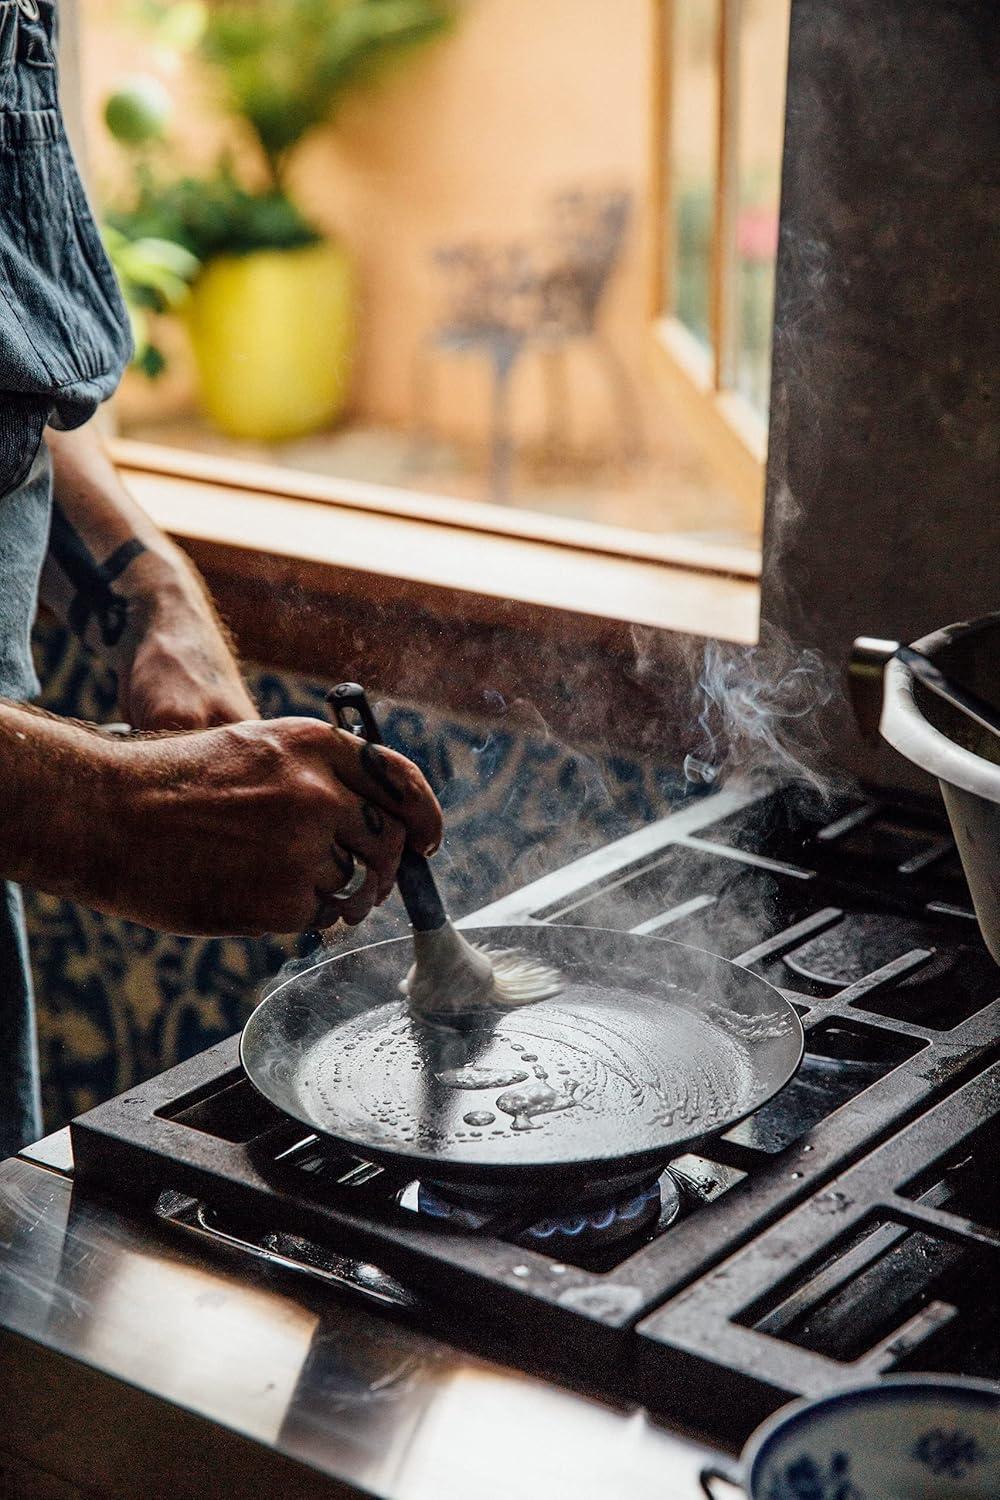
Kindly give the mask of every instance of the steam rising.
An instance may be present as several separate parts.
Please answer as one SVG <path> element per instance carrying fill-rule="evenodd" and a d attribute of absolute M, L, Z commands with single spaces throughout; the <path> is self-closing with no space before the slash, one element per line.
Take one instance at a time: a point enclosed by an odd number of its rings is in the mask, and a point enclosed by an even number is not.
<path fill-rule="evenodd" d="M 831 700 L 835 690 L 829 669 L 815 650 L 797 650 L 780 631 L 764 625 L 760 643 L 748 646 L 708 641 L 694 689 L 697 736 L 695 747 L 684 757 L 684 772 L 691 782 L 716 783 L 734 770 L 751 777 L 768 771 L 787 781 L 802 783 L 825 795 L 831 779 L 822 766 L 825 745 L 817 724 L 816 711 Z"/>

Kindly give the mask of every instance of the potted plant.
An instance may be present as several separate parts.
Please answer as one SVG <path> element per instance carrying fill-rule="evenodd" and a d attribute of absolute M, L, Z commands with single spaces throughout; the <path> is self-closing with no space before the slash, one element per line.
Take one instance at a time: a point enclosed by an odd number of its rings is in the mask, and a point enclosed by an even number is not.
<path fill-rule="evenodd" d="M 152 237 L 130 238 L 109 224 L 103 230 L 105 247 L 119 282 L 131 326 L 133 345 L 132 364 L 150 379 L 162 373 L 165 363 L 164 355 L 155 341 L 150 314 L 178 313 L 189 301 L 191 284 L 199 272 L 199 263 L 189 251 L 175 242 Z"/>
<path fill-rule="evenodd" d="M 202 9 L 191 45 L 220 80 L 225 108 L 248 127 L 259 157 L 258 181 L 248 180 L 227 154 L 209 177 L 164 180 L 145 153 L 138 158 L 132 201 L 108 215 L 109 226 L 127 239 L 176 243 L 200 265 L 183 310 L 197 366 L 202 406 L 213 424 L 233 436 L 275 442 L 325 427 L 340 414 L 347 399 L 355 338 L 355 288 L 353 267 L 346 249 L 308 220 L 294 202 L 288 183 L 289 163 L 306 135 L 332 120 L 348 93 L 371 84 L 387 65 L 443 32 L 454 17 L 450 0 L 218 0 Z M 114 130 L 111 100 L 105 115 Z"/>

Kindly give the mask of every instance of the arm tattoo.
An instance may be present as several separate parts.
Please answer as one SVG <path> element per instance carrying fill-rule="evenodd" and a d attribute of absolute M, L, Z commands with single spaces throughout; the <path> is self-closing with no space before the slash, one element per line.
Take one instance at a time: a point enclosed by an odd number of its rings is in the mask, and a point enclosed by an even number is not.
<path fill-rule="evenodd" d="M 402 802 L 405 797 L 405 790 L 399 786 L 389 771 L 390 760 L 381 750 L 369 741 L 365 741 L 360 751 L 360 762 L 362 767 L 376 784 L 397 802 Z"/>
<path fill-rule="evenodd" d="M 101 564 L 93 557 L 83 539 L 58 504 L 53 507 L 50 552 L 76 592 L 68 611 L 67 624 L 78 637 L 84 637 L 92 616 L 96 618 L 101 640 L 105 646 L 116 646 L 124 631 L 128 614 L 127 599 L 111 589 L 111 584 L 146 548 L 135 536 L 123 543 Z"/>
<path fill-rule="evenodd" d="M 385 828 L 385 819 L 381 810 L 376 806 L 365 801 L 362 805 L 362 817 L 366 827 L 371 834 L 376 837 L 382 834 Z"/>

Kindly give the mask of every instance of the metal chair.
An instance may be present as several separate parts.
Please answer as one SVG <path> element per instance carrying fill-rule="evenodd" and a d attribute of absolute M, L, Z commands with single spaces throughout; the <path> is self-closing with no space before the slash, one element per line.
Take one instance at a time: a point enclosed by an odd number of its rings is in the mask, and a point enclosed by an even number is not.
<path fill-rule="evenodd" d="M 490 498 L 498 504 L 508 501 L 515 448 L 510 426 L 510 392 L 516 363 L 526 350 L 534 348 L 545 358 L 548 442 L 561 439 L 566 402 L 563 357 L 571 342 L 592 340 L 607 372 L 622 429 L 626 456 L 633 460 L 641 450 L 637 407 L 628 374 L 614 349 L 597 328 L 603 296 L 621 255 L 630 216 L 630 195 L 622 189 L 596 192 L 577 188 L 561 193 L 551 201 L 549 230 L 533 247 L 520 241 L 494 247 L 472 242 L 435 251 L 434 262 L 448 279 L 448 299 L 444 320 L 418 348 L 414 374 L 418 430 L 429 431 L 428 413 L 433 389 L 428 354 L 445 353 L 486 356 L 492 371 Z"/>
<path fill-rule="evenodd" d="M 567 408 L 564 357 L 568 346 L 580 340 L 590 341 L 604 368 L 622 432 L 623 457 L 628 464 L 640 459 L 643 449 L 637 402 L 631 379 L 613 344 L 599 328 L 599 314 L 606 289 L 621 257 L 631 213 L 631 195 L 623 189 L 595 192 L 576 188 L 558 195 L 552 202 L 550 235 L 539 285 L 538 319 L 530 337 L 546 360 L 546 384 L 549 395 L 548 443 L 553 447 L 564 445 L 562 417 Z"/>

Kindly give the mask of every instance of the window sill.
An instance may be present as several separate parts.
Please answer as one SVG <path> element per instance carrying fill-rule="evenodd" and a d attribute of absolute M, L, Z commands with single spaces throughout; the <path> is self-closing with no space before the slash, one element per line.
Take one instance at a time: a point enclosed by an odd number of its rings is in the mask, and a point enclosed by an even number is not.
<path fill-rule="evenodd" d="M 269 496 L 332 505 L 340 509 L 428 522 L 461 531 L 544 543 L 581 552 L 672 565 L 752 580 L 760 576 L 760 549 L 668 533 L 656 534 L 519 508 L 334 477 L 142 441 L 120 438 L 111 440 L 116 460 L 123 468 L 213 484 Z"/>
<path fill-rule="evenodd" d="M 748 643 L 757 638 L 760 589 L 756 581 L 661 562 L 596 553 L 592 550 L 326 502 L 322 503 L 131 466 L 126 444 L 116 444 L 116 454 L 129 487 L 148 513 L 189 552 L 205 576 L 245 655 L 263 664 L 318 676 L 357 675 L 379 687 L 424 702 L 477 713 L 497 699 L 527 698 L 561 734 L 581 742 L 606 739 L 611 727 L 635 741 L 656 733 L 667 689 L 688 638 L 707 636 Z"/>

